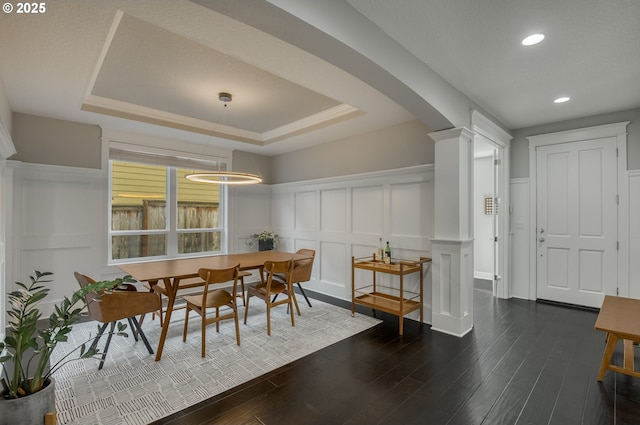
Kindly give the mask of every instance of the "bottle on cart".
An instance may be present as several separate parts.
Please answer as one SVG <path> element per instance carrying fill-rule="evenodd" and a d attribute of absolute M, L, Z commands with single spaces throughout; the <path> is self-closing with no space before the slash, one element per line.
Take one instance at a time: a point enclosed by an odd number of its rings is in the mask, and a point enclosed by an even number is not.
<path fill-rule="evenodd" d="M 379 239 L 379 243 L 376 256 L 376 260 L 381 261 L 385 260 L 384 259 L 384 250 L 381 236 Z"/>
<path fill-rule="evenodd" d="M 390 262 L 391 256 L 391 249 L 389 243 L 389 241 L 386 242 L 385 253 L 385 257 L 389 259 Z"/>

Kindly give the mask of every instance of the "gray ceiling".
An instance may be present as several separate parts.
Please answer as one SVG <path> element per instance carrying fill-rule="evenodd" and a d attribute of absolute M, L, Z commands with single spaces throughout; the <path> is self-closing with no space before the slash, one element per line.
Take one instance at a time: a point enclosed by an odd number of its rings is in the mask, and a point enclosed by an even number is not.
<path fill-rule="evenodd" d="M 301 1 L 297 0 L 155 0 L 105 0 L 98 2 L 56 0 L 47 3 L 46 13 L 39 15 L 0 14 L 0 71 L 10 108 L 14 111 L 101 125 L 112 128 L 171 136 L 231 148 L 272 155 L 360 134 L 417 118 L 432 130 L 468 124 L 468 108 L 478 108 L 508 130 L 640 106 L 640 0 L 398 0 Z M 531 32 L 545 32 L 546 38 L 540 45 L 524 48 L 519 41 Z M 226 105 L 217 98 L 220 91 L 232 93 L 234 99 Z M 564 94 L 572 101 L 557 105 L 552 100 Z"/>

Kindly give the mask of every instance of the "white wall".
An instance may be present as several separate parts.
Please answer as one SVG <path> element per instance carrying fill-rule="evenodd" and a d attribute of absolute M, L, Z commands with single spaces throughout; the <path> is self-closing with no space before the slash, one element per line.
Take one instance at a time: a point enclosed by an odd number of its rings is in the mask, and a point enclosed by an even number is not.
<path fill-rule="evenodd" d="M 106 211 L 104 211 L 106 186 L 101 170 L 30 164 L 7 161 L 13 173 L 11 203 L 10 243 L 10 249 L 11 283 L 7 284 L 7 291 L 15 289 L 14 281 L 28 282 L 28 276 L 32 275 L 34 270 L 54 272 L 50 295 L 41 303 L 44 318 L 51 313 L 55 304 L 78 288 L 72 272 L 77 271 L 89 274 L 98 279 L 106 278 L 111 273 L 106 267 Z"/>
<path fill-rule="evenodd" d="M 276 185 L 272 186 L 271 205 L 272 228 L 280 235 L 280 249 L 292 251 L 302 248 L 316 249 L 316 259 L 313 271 L 312 282 L 307 285 L 312 290 L 345 300 L 351 300 L 351 257 L 369 256 L 376 251 L 380 236 L 391 245 L 393 258 L 417 259 L 421 256 L 430 256 L 434 222 L 433 216 L 434 166 L 427 165 L 334 178 Z M 431 272 L 425 274 L 425 322 L 431 322 Z M 418 276 L 411 276 L 404 282 L 407 288 L 418 290 Z M 418 318 L 416 313 L 406 317 Z M 356 279 L 364 279 L 363 275 L 357 275 Z"/>
<path fill-rule="evenodd" d="M 640 299 L 640 170 L 629 171 L 629 216 L 630 220 L 629 233 L 629 282 L 629 297 Z"/>

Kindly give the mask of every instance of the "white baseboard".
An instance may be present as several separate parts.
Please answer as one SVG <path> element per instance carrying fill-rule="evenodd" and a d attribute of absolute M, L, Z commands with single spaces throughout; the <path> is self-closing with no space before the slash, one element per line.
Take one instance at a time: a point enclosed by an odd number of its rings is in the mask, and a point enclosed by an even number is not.
<path fill-rule="evenodd" d="M 488 272 L 474 271 L 474 278 L 476 279 L 489 280 L 493 280 L 493 276 L 492 274 Z"/>

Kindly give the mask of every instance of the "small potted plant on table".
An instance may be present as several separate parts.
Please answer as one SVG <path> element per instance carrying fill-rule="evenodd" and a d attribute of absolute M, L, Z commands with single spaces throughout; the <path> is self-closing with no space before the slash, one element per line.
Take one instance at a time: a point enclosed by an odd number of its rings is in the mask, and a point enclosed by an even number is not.
<path fill-rule="evenodd" d="M 253 241 L 258 241 L 258 251 L 265 251 L 272 250 L 276 248 L 280 237 L 276 234 L 265 230 L 258 234 L 253 234 L 252 237 Z M 253 243 L 250 245 L 253 246 Z"/>

